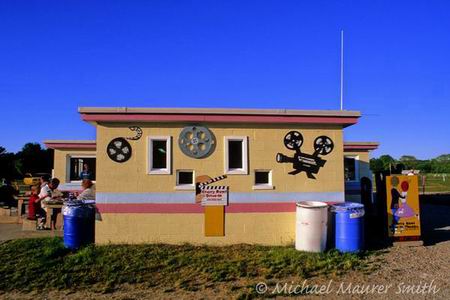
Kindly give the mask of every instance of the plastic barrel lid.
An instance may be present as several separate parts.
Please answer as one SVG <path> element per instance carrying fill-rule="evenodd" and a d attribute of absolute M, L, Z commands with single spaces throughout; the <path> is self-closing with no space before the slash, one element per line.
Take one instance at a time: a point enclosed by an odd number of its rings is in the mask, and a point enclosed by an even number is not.
<path fill-rule="evenodd" d="M 324 202 L 316 201 L 303 201 L 305 202 L 300 202 L 296 203 L 296 206 L 306 208 L 313 208 L 311 209 L 318 208 L 323 208 L 328 206 L 328 204 Z"/>
<path fill-rule="evenodd" d="M 340 203 L 332 205 L 332 210 L 335 211 L 340 211 L 357 210 L 364 209 L 364 205 L 359 203 L 346 202 L 344 203 Z"/>

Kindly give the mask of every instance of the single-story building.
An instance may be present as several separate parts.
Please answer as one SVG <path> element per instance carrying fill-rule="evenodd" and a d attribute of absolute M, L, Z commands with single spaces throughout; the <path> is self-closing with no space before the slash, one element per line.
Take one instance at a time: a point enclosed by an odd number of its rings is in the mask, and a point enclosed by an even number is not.
<path fill-rule="evenodd" d="M 91 177 L 96 183 L 96 202 L 101 217 L 96 222 L 96 243 L 138 243 L 143 242 L 228 244 L 237 243 L 284 244 L 292 243 L 295 238 L 295 202 L 313 200 L 329 202 L 344 202 L 349 194 L 346 189 L 350 186 L 355 187 L 361 177 L 371 177 L 368 166 L 370 150 L 376 149 L 376 143 L 343 143 L 343 128 L 357 123 L 360 113 L 352 111 L 324 111 L 245 109 L 173 109 L 151 108 L 79 108 L 82 119 L 96 126 L 96 141 L 45 141 L 46 146 L 55 150 L 54 175 L 61 179 L 63 188 L 70 190 L 79 185 L 82 171 L 87 168 Z"/>

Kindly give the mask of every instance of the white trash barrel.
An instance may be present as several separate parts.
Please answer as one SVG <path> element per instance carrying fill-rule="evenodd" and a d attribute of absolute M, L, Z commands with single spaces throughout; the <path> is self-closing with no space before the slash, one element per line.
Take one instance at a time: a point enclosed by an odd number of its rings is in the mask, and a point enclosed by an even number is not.
<path fill-rule="evenodd" d="M 328 210 L 328 206 L 326 203 L 317 201 L 306 201 L 304 202 L 300 202 L 296 204 L 296 235 L 295 246 L 296 250 L 312 252 L 320 252 L 324 251 L 326 247 L 327 233 Z"/>

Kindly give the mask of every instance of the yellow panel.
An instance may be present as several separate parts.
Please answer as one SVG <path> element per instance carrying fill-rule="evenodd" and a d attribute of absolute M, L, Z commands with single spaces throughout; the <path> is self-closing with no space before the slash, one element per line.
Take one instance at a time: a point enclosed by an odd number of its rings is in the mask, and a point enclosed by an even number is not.
<path fill-rule="evenodd" d="M 204 214 L 205 220 L 205 236 L 223 236 L 225 235 L 224 230 L 224 206 L 205 206 L 205 210 Z"/>
<path fill-rule="evenodd" d="M 417 238 L 421 235 L 420 222 L 419 192 L 418 181 L 418 176 L 396 175 L 386 176 L 387 207 L 388 219 L 388 228 L 389 236 L 399 240 L 406 239 L 413 237 Z"/>

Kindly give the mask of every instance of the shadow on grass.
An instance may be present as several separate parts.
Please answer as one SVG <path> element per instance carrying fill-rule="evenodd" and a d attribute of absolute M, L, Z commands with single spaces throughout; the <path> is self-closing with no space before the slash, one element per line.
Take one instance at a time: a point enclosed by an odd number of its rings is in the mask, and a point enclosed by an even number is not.
<path fill-rule="evenodd" d="M 373 252 L 349 253 L 342 254 L 335 250 L 331 250 L 324 253 L 309 253 L 297 251 L 291 246 L 275 246 L 239 245 L 218 247 L 185 245 L 150 244 L 144 245 L 91 245 L 74 252 L 65 249 L 60 238 L 42 238 L 10 241 L 0 246 L 0 290 L 6 291 L 13 290 L 26 291 L 48 289 L 87 289 L 98 292 L 111 292 L 122 284 L 141 284 L 163 290 L 169 287 L 189 291 L 195 291 L 201 288 L 219 283 L 227 283 L 243 279 L 248 280 L 255 278 L 284 278 L 295 276 L 305 279 L 321 275 L 339 275 L 351 270 L 364 270 L 366 259 Z"/>

